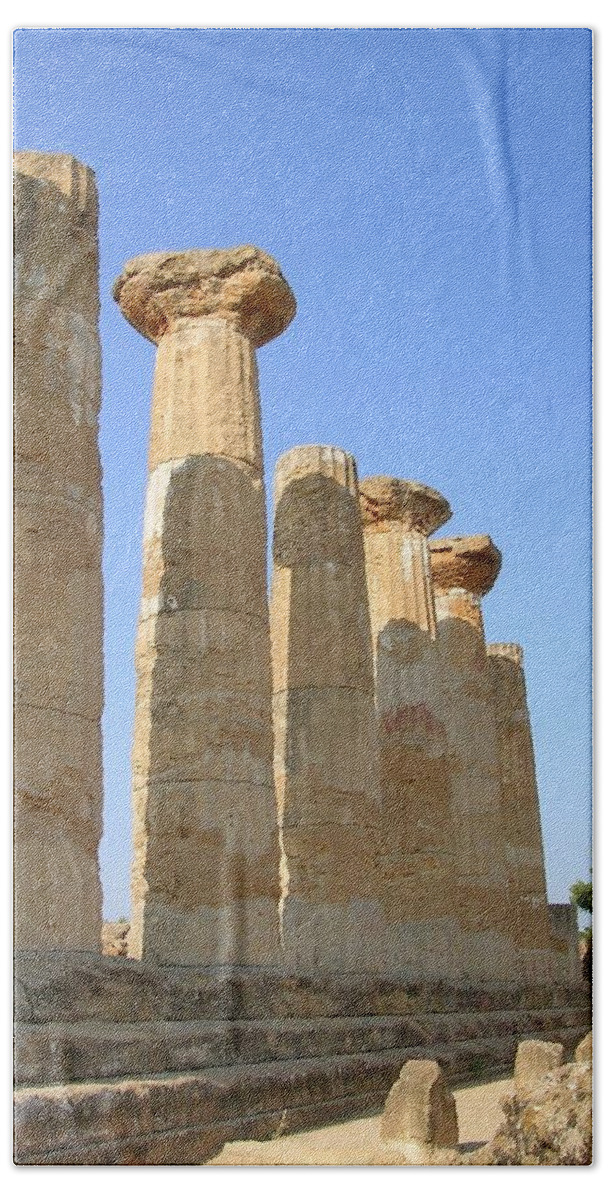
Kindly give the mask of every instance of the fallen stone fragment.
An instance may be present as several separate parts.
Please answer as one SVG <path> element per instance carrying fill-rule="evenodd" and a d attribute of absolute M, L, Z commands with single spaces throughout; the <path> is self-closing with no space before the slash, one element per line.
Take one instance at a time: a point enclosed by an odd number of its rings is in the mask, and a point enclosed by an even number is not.
<path fill-rule="evenodd" d="M 406 1062 L 386 1101 L 381 1123 L 381 1137 L 383 1141 L 397 1140 L 441 1147 L 453 1147 L 458 1145 L 458 1128 L 455 1101 L 447 1086 L 439 1064 L 431 1060 L 413 1060 Z"/>
<path fill-rule="evenodd" d="M 471 1154 L 462 1156 L 462 1165 L 590 1165 L 592 1157 L 592 1084 L 590 1063 L 573 1063 L 561 1066 L 550 1072 L 523 1096 L 515 1092 L 503 1103 L 505 1119 L 494 1137 L 486 1146 Z"/>

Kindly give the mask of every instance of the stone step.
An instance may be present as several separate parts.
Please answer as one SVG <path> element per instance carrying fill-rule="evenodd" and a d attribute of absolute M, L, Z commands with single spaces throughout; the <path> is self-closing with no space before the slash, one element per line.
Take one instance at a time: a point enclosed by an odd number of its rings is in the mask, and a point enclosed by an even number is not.
<path fill-rule="evenodd" d="M 378 1053 L 218 1067 L 200 1072 L 143 1079 L 18 1089 L 15 1095 L 15 1161 L 21 1164 L 192 1164 L 207 1161 L 228 1141 L 254 1138 L 260 1140 L 372 1112 L 382 1105 L 404 1062 L 403 1050 Z M 512 1068 L 519 1035 L 434 1046 L 433 1054 L 452 1082 Z M 428 1057 L 428 1047 L 409 1047 L 406 1057 Z M 569 1030 L 569 1041 L 576 1041 L 587 1029 Z"/>
<path fill-rule="evenodd" d="M 15 959 L 15 1003 L 17 1020 L 37 1023 L 96 1020 L 129 1021 L 296 1018 L 347 1016 L 359 1017 L 502 1010 L 531 1010 L 589 1005 L 588 991 L 583 984 L 570 986 L 554 984 L 523 985 L 471 984 L 452 985 L 444 982 L 418 978 L 411 980 L 350 973 L 298 977 L 281 971 L 250 968 L 216 969 L 156 966 L 134 960 L 64 952 L 20 952 Z"/>
<path fill-rule="evenodd" d="M 367 1053 L 395 1050 L 405 1059 L 411 1047 L 428 1047 L 433 1058 L 435 1045 L 504 1037 L 543 1037 L 562 1040 L 588 1024 L 586 1009 L 563 1009 L 559 1010 L 493 1011 L 419 1015 L 415 1017 L 317 1018 L 313 1020 L 285 1019 L 261 1021 L 187 1021 L 111 1022 L 93 1021 L 15 1024 L 15 1079 L 17 1086 L 25 1086 L 196 1071 L 221 1065 Z"/>

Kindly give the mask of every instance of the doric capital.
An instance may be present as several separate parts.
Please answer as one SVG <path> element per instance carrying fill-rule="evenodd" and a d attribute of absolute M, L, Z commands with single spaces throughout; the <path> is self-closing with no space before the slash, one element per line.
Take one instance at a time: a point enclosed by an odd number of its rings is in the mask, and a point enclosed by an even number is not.
<path fill-rule="evenodd" d="M 454 588 L 458 588 L 478 596 L 484 596 L 493 586 L 500 571 L 502 556 L 489 535 L 476 535 L 467 537 L 458 537 L 432 540 L 429 544 L 432 574 L 434 586 L 439 591 L 447 591 Z"/>
<path fill-rule="evenodd" d="M 446 522 L 452 515 L 449 503 L 438 491 L 421 483 L 382 475 L 364 478 L 359 487 L 361 512 L 364 525 L 381 527 L 388 522 L 399 522 L 407 532 L 417 532 L 428 536 Z"/>
<path fill-rule="evenodd" d="M 487 645 L 487 654 L 492 657 L 503 658 L 510 660 L 519 667 L 523 667 L 523 662 L 524 654 L 523 649 L 520 645 L 513 643 L 493 643 Z"/>
<path fill-rule="evenodd" d="M 269 255 L 253 246 L 242 246 L 224 250 L 196 250 L 142 255 L 130 260 L 113 286 L 113 295 L 127 320 L 144 336 L 155 343 L 181 319 L 214 318 L 225 320 L 258 347 L 278 336 L 291 322 L 296 310 L 295 299 L 275 260 Z"/>

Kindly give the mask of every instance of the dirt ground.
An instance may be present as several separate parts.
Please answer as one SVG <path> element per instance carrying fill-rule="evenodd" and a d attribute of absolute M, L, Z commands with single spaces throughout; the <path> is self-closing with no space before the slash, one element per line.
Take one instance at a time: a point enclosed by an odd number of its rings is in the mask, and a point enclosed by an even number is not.
<path fill-rule="evenodd" d="M 400 1152 L 380 1140 L 380 1114 L 371 1117 L 355 1120 L 264 1142 L 240 1142 L 228 1143 L 219 1154 L 207 1164 L 232 1166 L 273 1165 L 396 1165 L 415 1164 L 417 1155 Z M 496 1131 L 502 1115 L 500 1105 L 512 1081 L 510 1077 L 453 1090 L 457 1108 L 460 1148 L 472 1149 L 474 1145 L 488 1141 Z"/>

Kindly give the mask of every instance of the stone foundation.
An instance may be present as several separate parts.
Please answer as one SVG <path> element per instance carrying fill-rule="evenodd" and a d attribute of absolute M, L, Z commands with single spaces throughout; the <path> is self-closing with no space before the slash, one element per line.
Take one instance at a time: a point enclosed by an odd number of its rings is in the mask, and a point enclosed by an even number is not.
<path fill-rule="evenodd" d="M 588 994 L 582 986 L 458 988 L 423 979 L 409 980 L 353 973 L 301 976 L 263 969 L 207 970 L 189 967 L 156 968 L 134 960 L 53 953 L 18 955 L 16 967 L 16 1162 L 33 1164 L 88 1164 L 199 1163 L 213 1156 L 226 1140 L 263 1139 L 379 1110 L 406 1059 L 435 1058 L 452 1082 L 511 1067 L 519 1040 L 527 1038 L 562 1042 L 569 1053 L 590 1028 Z"/>

